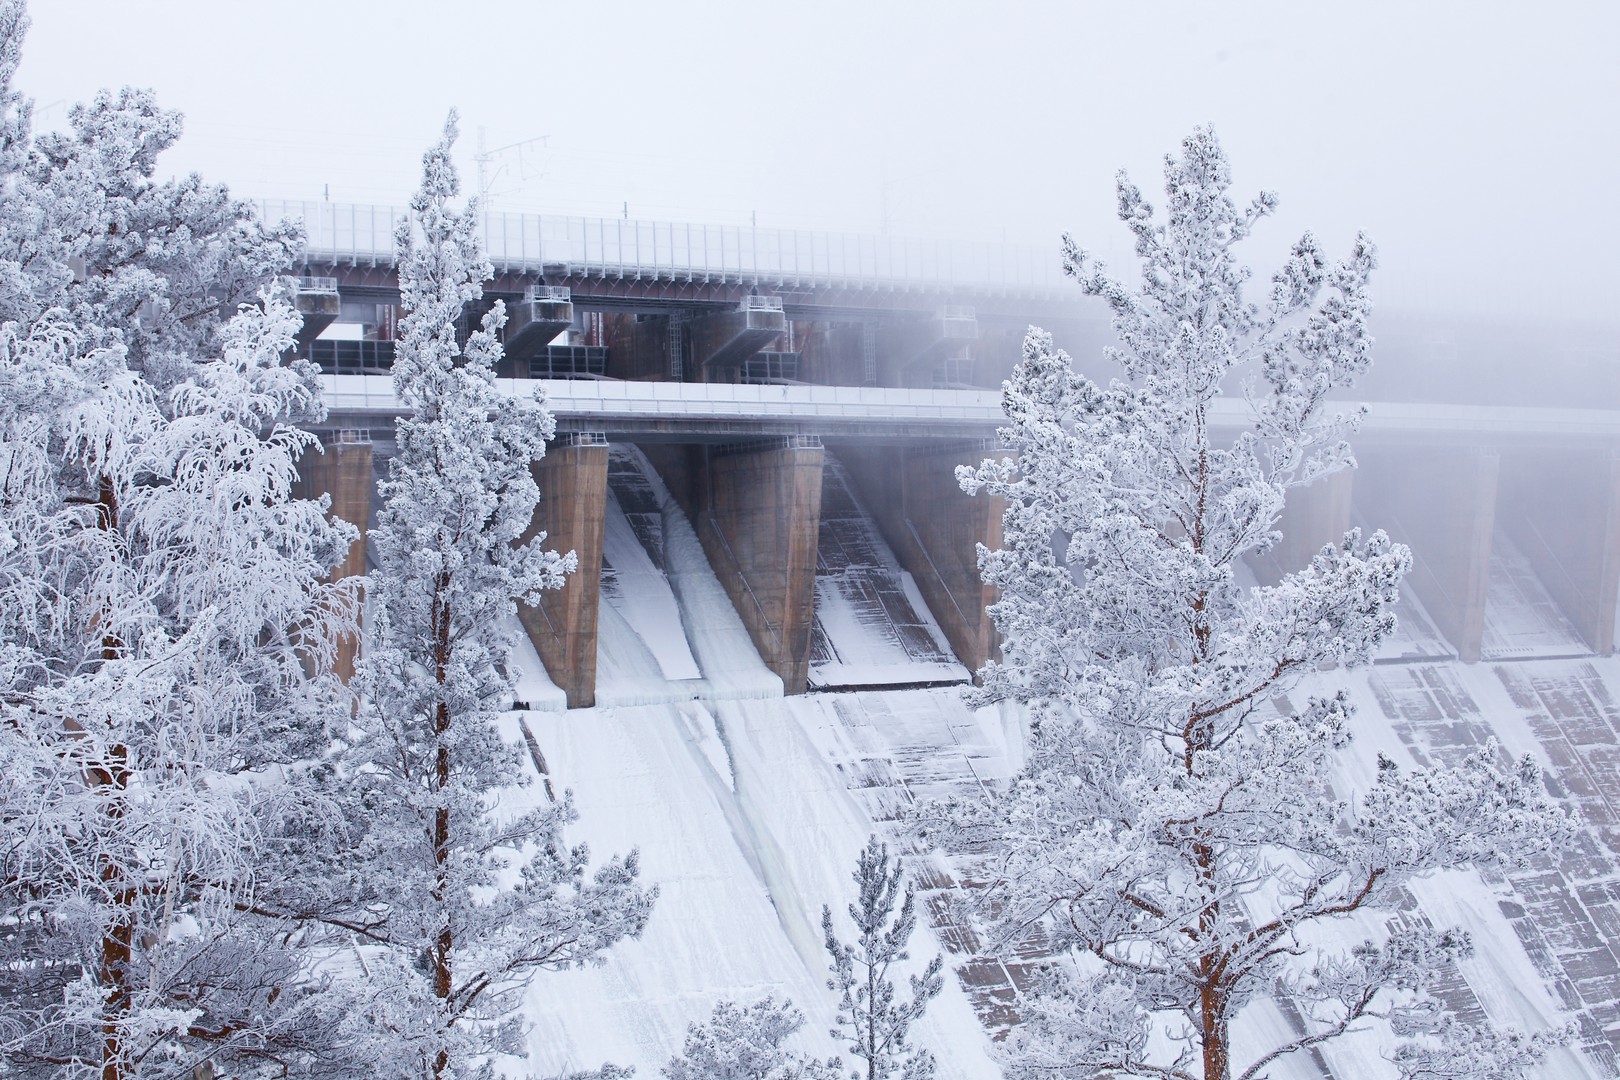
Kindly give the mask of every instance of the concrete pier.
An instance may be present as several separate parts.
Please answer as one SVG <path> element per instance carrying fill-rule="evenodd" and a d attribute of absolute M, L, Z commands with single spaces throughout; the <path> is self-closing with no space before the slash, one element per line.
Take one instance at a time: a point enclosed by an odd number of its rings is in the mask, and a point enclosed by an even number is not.
<path fill-rule="evenodd" d="M 366 542 L 375 483 L 372 446 L 368 432 L 341 430 L 322 440 L 320 448 L 307 450 L 299 463 L 300 480 L 295 490 L 300 498 L 331 497 L 329 516 L 348 522 L 360 531 L 344 559 L 330 574 L 332 581 L 366 573 Z M 352 678 L 360 644 L 358 637 L 346 637 L 338 641 L 333 670 L 346 684 Z"/>
<path fill-rule="evenodd" d="M 496 372 L 500 377 L 529 377 L 531 362 L 541 354 L 548 344 L 571 325 L 573 318 L 573 307 L 568 288 L 534 285 L 527 290 L 522 300 L 509 305 L 507 321 L 504 332 L 504 357 Z"/>
<path fill-rule="evenodd" d="M 748 296 L 735 310 L 703 315 L 690 319 L 687 324 L 693 360 L 705 381 L 732 382 L 735 370 L 750 357 L 776 342 L 787 328 L 780 297 Z"/>
<path fill-rule="evenodd" d="M 1501 474 L 1501 521 L 1510 536 L 1530 560 L 1544 586 L 1593 652 L 1602 656 L 1614 651 L 1616 605 L 1620 595 L 1620 452 L 1596 450 L 1523 450 L 1504 456 Z"/>
<path fill-rule="evenodd" d="M 1392 537 L 1411 546 L 1415 560 L 1407 582 L 1463 661 L 1476 662 L 1481 656 L 1492 540 L 1495 525 L 1500 454 L 1494 450 L 1426 448 L 1422 453 L 1380 454 L 1375 459 L 1363 458 L 1367 482 L 1358 486 L 1358 504 L 1362 518 L 1372 527 L 1386 529 Z"/>
<path fill-rule="evenodd" d="M 341 297 L 336 278 L 317 276 L 288 276 L 282 279 L 291 289 L 293 305 L 304 320 L 295 339 L 301 347 L 305 347 L 338 318 L 342 309 Z"/>
<path fill-rule="evenodd" d="M 947 305 L 931 318 L 899 323 L 886 327 L 880 338 L 879 355 L 879 377 L 882 385 L 892 387 L 931 386 L 933 368 L 951 357 L 961 355 L 979 336 L 977 319 L 972 308 Z"/>
<path fill-rule="evenodd" d="M 547 547 L 562 553 L 574 550 L 579 564 L 561 589 L 544 592 L 538 605 L 519 604 L 519 618 L 553 682 L 565 691 L 568 708 L 590 708 L 595 698 L 598 616 L 607 486 L 608 445 L 601 435 L 582 434 L 560 439 L 532 469 L 542 497 L 525 540 L 545 530 Z"/>
<path fill-rule="evenodd" d="M 671 492 L 690 517 L 709 561 L 766 665 L 782 679 L 786 694 L 804 694 L 808 684 L 824 453 L 819 439 L 809 435 L 724 446 L 647 446 L 643 448 Z"/>
<path fill-rule="evenodd" d="M 904 569 L 912 576 L 960 662 L 974 672 L 1000 655 L 995 628 L 984 608 L 998 597 L 996 590 L 981 581 L 977 567 L 977 544 L 995 548 L 1001 546 L 1004 500 L 986 495 L 967 496 L 954 478 L 957 465 L 973 465 L 996 452 L 979 442 L 897 448 L 850 446 L 837 449 L 854 485 Z"/>

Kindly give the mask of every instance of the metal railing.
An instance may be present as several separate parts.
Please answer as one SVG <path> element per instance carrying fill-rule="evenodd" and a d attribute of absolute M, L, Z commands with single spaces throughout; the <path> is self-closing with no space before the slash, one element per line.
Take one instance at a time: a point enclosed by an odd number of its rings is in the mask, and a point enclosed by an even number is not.
<path fill-rule="evenodd" d="M 608 353 L 608 348 L 599 346 L 564 345 L 549 345 L 529 361 L 528 375 L 535 379 L 576 378 L 600 378 L 605 375 Z"/>
<path fill-rule="evenodd" d="M 394 362 L 395 342 L 389 341 L 316 338 L 308 343 L 305 355 L 326 374 L 339 375 L 388 375 Z"/>
<path fill-rule="evenodd" d="M 734 226 L 494 212 L 483 215 L 482 239 L 487 257 L 500 272 L 539 273 L 548 267 L 583 276 L 736 283 L 764 286 L 967 289 L 1076 295 L 1065 283 L 1056 251 L 1001 244 Z M 260 216 L 269 223 L 287 219 L 303 224 L 306 257 L 313 263 L 383 266 L 394 264 L 394 232 L 405 211 L 400 207 L 315 201 L 256 200 Z"/>
<path fill-rule="evenodd" d="M 564 303 L 571 302 L 571 289 L 567 287 L 532 284 L 525 289 L 524 298 L 525 302 L 558 303 Z"/>

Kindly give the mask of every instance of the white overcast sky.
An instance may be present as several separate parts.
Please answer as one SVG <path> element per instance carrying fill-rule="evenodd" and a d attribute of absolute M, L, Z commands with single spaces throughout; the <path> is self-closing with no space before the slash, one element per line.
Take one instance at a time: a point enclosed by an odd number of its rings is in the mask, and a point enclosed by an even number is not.
<path fill-rule="evenodd" d="M 167 172 L 199 171 L 245 195 L 400 203 L 414 184 L 420 156 L 453 104 L 461 110 L 468 187 L 480 127 L 490 148 L 546 135 L 546 144 L 497 156 L 494 208 L 632 217 L 865 231 L 931 236 L 958 234 L 1054 247 L 1062 230 L 1106 254 L 1124 252 L 1123 228 L 1112 220 L 1114 171 L 1124 166 L 1147 191 L 1158 187 L 1162 157 L 1197 123 L 1214 123 L 1233 161 L 1241 196 L 1264 186 L 1282 193 L 1282 211 L 1252 252 L 1258 273 L 1302 229 L 1313 228 L 1333 253 L 1364 227 L 1381 246 L 1381 298 L 1396 306 L 1440 305 L 1483 314 L 1613 321 L 1620 292 L 1620 3 L 1459 3 L 997 3 L 954 0 L 803 0 L 797 3 L 356 0 L 34 0 L 19 86 L 36 100 L 40 127 L 60 126 L 67 104 L 126 82 L 150 87 L 187 117 L 187 134 L 165 162 Z"/>

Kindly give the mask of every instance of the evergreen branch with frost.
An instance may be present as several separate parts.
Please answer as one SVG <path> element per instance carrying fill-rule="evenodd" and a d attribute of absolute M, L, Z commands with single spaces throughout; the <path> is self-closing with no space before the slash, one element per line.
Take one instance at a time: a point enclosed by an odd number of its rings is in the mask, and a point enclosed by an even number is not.
<path fill-rule="evenodd" d="M 494 809 L 535 779 L 524 770 L 526 754 L 499 730 L 515 677 L 508 630 L 520 602 L 535 603 L 575 568 L 575 556 L 548 549 L 532 525 L 539 496 L 532 469 L 556 428 L 541 396 L 509 397 L 494 385 L 505 307 L 497 301 L 462 342 L 456 326 L 492 272 L 479 247 L 477 206 L 454 207 L 460 185 L 449 155 L 456 132 L 453 113 L 441 139 L 423 156 L 423 180 L 395 237 L 402 306 L 392 379 L 407 412 L 396 423 L 397 452 L 378 491 L 383 504 L 371 537 L 378 559 L 368 587 L 371 615 L 360 670 L 364 701 L 340 770 L 363 827 L 353 850 L 354 921 L 387 942 L 375 964 L 390 972 L 415 1039 L 386 1051 L 390 1074 L 441 1077 L 474 1069 L 507 1043 L 520 991 L 541 971 L 601 962 L 606 949 L 644 929 L 656 891 L 641 886 L 636 852 L 591 868 L 589 849 L 564 843 L 563 830 L 577 818 L 571 796 L 512 811 Z"/>
<path fill-rule="evenodd" d="M 837 1060 L 822 1062 L 790 1050 L 784 1045 L 804 1024 L 803 1014 L 789 1001 L 778 1002 L 769 996 L 740 1007 L 731 1001 L 720 1001 L 706 1021 L 689 1025 L 681 1053 L 669 1060 L 660 1072 L 668 1080 L 836 1080 L 840 1072 Z"/>
<path fill-rule="evenodd" d="M 631 1080 L 635 1072 L 633 1068 L 624 1068 L 605 1063 L 601 1068 L 582 1072 L 572 1072 L 558 1076 L 554 1080 Z"/>
<path fill-rule="evenodd" d="M 891 857 L 886 846 L 873 835 L 858 857 L 853 877 L 858 896 L 846 912 L 858 935 L 853 943 L 842 942 L 835 931 L 831 909 L 823 907 L 822 920 L 825 947 L 830 959 L 828 988 L 839 994 L 837 1024 L 830 1032 L 835 1039 L 847 1039 L 850 1055 L 865 1062 L 864 1080 L 932 1080 L 936 1066 L 930 1051 L 912 1046 L 906 1039 L 910 1028 L 923 1015 L 929 1001 L 941 992 L 943 956 L 936 956 L 919 975 L 909 975 L 910 1000 L 898 998 L 890 968 L 910 958 L 906 946 L 916 926 L 915 898 L 898 857 Z M 850 1073 L 852 1080 L 862 1080 L 862 1070 Z"/>
<path fill-rule="evenodd" d="M 1257 1076 L 1266 1063 L 1377 1019 L 1387 1025 L 1408 974 L 1388 959 L 1411 943 L 1398 934 L 1346 960 L 1319 959 L 1315 1018 L 1301 1040 L 1271 1048 L 1234 1074 L 1229 1026 L 1244 1004 L 1299 968 L 1310 927 L 1381 905 L 1402 880 L 1447 867 L 1517 862 L 1567 845 L 1576 824 L 1548 795 L 1533 762 L 1505 763 L 1494 744 L 1450 767 L 1402 770 L 1384 761 L 1368 790 L 1336 796 L 1327 777 L 1354 734 L 1354 709 L 1344 693 L 1286 704 L 1305 679 L 1326 667 L 1366 664 L 1394 628 L 1393 607 L 1411 555 L 1383 534 L 1352 532 L 1273 585 L 1241 586 L 1239 560 L 1273 550 L 1287 494 L 1355 462 L 1347 440 L 1362 412 L 1333 402 L 1370 363 L 1368 279 L 1376 260 L 1370 241 L 1358 235 L 1347 258 L 1331 262 L 1308 233 L 1292 249 L 1261 306 L 1243 299 L 1249 275 L 1232 250 L 1277 203 L 1266 193 L 1241 210 L 1227 193 L 1231 170 L 1212 131 L 1198 129 L 1165 164 L 1167 214 L 1161 219 L 1124 176 L 1118 186 L 1120 216 L 1135 237 L 1142 278 L 1132 289 L 1065 239 L 1064 268 L 1085 292 L 1110 306 L 1124 378 L 1102 386 L 1082 375 L 1049 335 L 1032 328 L 1003 397 L 1002 445 L 1014 455 L 957 470 L 964 491 L 1004 499 L 1002 548 L 978 551 L 982 579 L 1000 591 L 989 611 L 1002 638 L 1002 658 L 985 666 L 974 703 L 1016 699 L 1032 710 L 1027 765 L 1001 792 L 920 812 L 920 825 L 937 839 L 985 846 L 992 947 L 1009 951 L 1029 939 L 1084 960 L 1082 975 L 1054 971 L 1023 1005 L 1034 1020 L 1014 1039 L 1013 1075 Z M 1249 427 L 1228 443 L 1213 435 L 1213 401 L 1235 389 L 1251 409 Z M 1149 1052 L 1142 1025 L 1151 1016 L 1177 1017 L 1173 1051 Z"/>
<path fill-rule="evenodd" d="M 1503 1080 L 1527 1080 L 1554 1050 L 1572 1043 L 1579 1034 L 1573 1023 L 1558 1029 L 1527 1034 L 1515 1028 L 1487 1028 L 1459 1023 L 1454 1016 L 1445 1015 L 1427 1031 L 1419 1029 L 1412 1032 L 1415 1037 L 1402 1044 L 1393 1055 L 1393 1061 L 1400 1073 L 1401 1080 L 1465 1080 L 1486 1076 Z"/>
<path fill-rule="evenodd" d="M 317 503 L 292 496 L 305 437 L 292 425 L 323 414 L 312 365 L 286 359 L 299 318 L 272 282 L 285 263 L 295 231 L 260 227 L 248 206 L 195 176 L 164 184 L 154 180 L 158 157 L 179 135 L 179 119 L 139 91 L 105 94 L 70 114 L 68 131 L 32 136 L 26 100 L 11 87 L 26 21 L 20 1 L 0 1 L 0 275 L 0 583 L 9 601 L 0 607 L 0 965 L 0 1067 L 18 1075 L 185 1076 L 207 1061 L 246 1077 L 289 1065 L 313 1076 L 349 1067 L 318 966 L 289 939 L 289 923 L 245 909 L 269 878 L 299 878 L 300 868 L 275 859 L 294 806 L 305 813 L 296 761 L 320 749 L 345 697 L 325 671 L 334 634 L 353 631 L 353 588 L 321 581 L 354 536 Z"/>

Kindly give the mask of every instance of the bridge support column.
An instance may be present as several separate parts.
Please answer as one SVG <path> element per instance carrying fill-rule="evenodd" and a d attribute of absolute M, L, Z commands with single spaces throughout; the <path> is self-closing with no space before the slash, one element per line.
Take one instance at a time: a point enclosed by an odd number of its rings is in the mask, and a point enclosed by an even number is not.
<path fill-rule="evenodd" d="M 283 279 L 291 289 L 293 305 L 304 320 L 296 336 L 299 348 L 304 348 L 338 318 L 342 308 L 340 295 L 335 277 L 302 277 L 290 276 Z"/>
<path fill-rule="evenodd" d="M 1375 528 L 1381 527 L 1413 549 L 1414 564 L 1406 585 L 1414 589 L 1440 630 L 1455 647 L 1462 661 L 1477 662 L 1481 655 L 1500 462 L 1498 453 L 1488 449 L 1426 450 L 1416 453 L 1407 450 L 1396 460 L 1383 460 L 1368 474 L 1365 489 L 1381 493 L 1369 501 L 1362 515 Z"/>
<path fill-rule="evenodd" d="M 1502 464 L 1503 523 L 1513 540 L 1532 562 L 1542 583 L 1595 654 L 1604 655 L 1614 651 L 1616 604 L 1620 594 L 1620 453 L 1570 450 L 1515 453 Z"/>
<path fill-rule="evenodd" d="M 582 708 L 594 705 L 597 650 L 597 630 L 607 484 L 608 448 L 605 438 L 595 434 L 577 434 L 549 447 L 545 457 L 531 466 L 542 495 L 525 541 L 543 529 L 549 535 L 545 545 L 560 552 L 575 551 L 579 563 L 561 589 L 545 591 L 538 605 L 519 604 L 519 618 L 553 682 L 565 691 L 568 708 Z"/>
<path fill-rule="evenodd" d="M 824 450 L 816 437 L 793 436 L 756 445 L 706 450 L 707 467 L 691 488 L 696 530 L 710 562 L 767 666 L 781 677 L 786 694 L 802 694 L 807 688 L 813 618 Z"/>
<path fill-rule="evenodd" d="M 1002 542 L 1003 499 L 986 495 L 967 496 L 955 478 L 955 466 L 976 464 L 996 451 L 976 442 L 937 447 L 895 449 L 852 447 L 839 451 L 863 500 L 871 510 L 886 541 L 914 581 L 960 662 L 976 673 L 987 661 L 999 658 L 997 635 L 985 608 L 997 599 L 997 591 L 980 580 L 977 565 L 977 544 L 998 548 Z"/>
<path fill-rule="evenodd" d="M 344 559 L 331 573 L 331 580 L 339 580 L 366 572 L 366 538 L 375 483 L 373 471 L 373 449 L 367 432 L 341 431 L 324 440 L 319 451 L 311 447 L 300 460 L 297 494 L 304 499 L 330 495 L 330 516 L 350 523 L 360 531 Z M 359 649 L 359 637 L 344 637 L 337 642 L 333 670 L 345 684 L 352 678 Z"/>
<path fill-rule="evenodd" d="M 504 333 L 503 358 L 497 366 L 497 375 L 501 377 L 529 377 L 532 363 L 555 337 L 571 325 L 574 314 L 570 291 L 566 287 L 530 286 L 522 300 L 510 306 Z"/>
<path fill-rule="evenodd" d="M 703 381 L 718 382 L 735 381 L 736 369 L 757 353 L 776 342 L 788 327 L 780 297 L 748 296 L 735 311 L 707 314 L 690 319 L 687 325 L 690 336 L 693 361 L 703 375 Z"/>
<path fill-rule="evenodd" d="M 1289 573 L 1303 569 L 1325 544 L 1338 544 L 1350 527 L 1354 470 L 1342 469 L 1307 486 L 1292 489 L 1288 492 L 1286 505 L 1278 524 L 1283 539 L 1269 553 L 1255 560 L 1255 574 L 1264 583 L 1273 584 Z"/>

